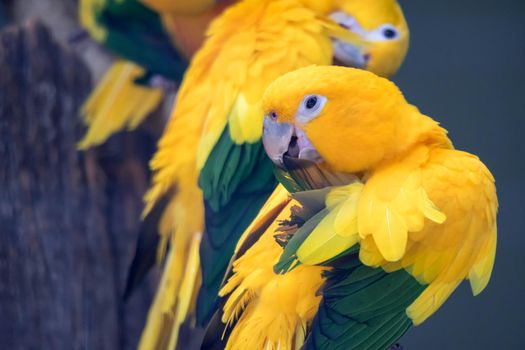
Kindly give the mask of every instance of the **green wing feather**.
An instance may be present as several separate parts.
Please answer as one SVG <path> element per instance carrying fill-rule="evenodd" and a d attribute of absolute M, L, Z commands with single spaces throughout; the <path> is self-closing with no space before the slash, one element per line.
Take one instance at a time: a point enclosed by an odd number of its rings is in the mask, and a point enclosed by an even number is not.
<path fill-rule="evenodd" d="M 154 74 L 159 74 L 175 81 L 180 81 L 187 66 L 187 61 L 178 53 L 164 29 L 159 15 L 136 0 L 105 0 L 102 5 L 98 2 L 85 11 L 93 11 L 94 21 L 99 28 L 103 28 L 106 34 L 101 43 L 110 50 L 122 57 L 136 63 Z"/>
<path fill-rule="evenodd" d="M 321 293 L 323 298 L 304 347 L 308 350 L 333 349 L 372 349 L 382 350 L 386 349 L 399 340 L 413 324 L 404 311 L 418 296 L 426 287 L 420 284 L 403 269 L 389 274 L 379 268 L 371 268 L 362 265 L 359 259 L 357 249 L 351 253 L 331 263 L 334 269 L 326 274 L 326 282 Z"/>
<path fill-rule="evenodd" d="M 206 323 L 215 311 L 216 307 L 218 291 L 236 245 L 243 232 L 253 220 L 272 192 L 276 185 L 271 163 L 265 153 L 261 143 L 236 145 L 230 138 L 229 129 L 225 128 L 224 132 L 214 148 L 200 174 L 199 183 L 204 195 L 206 211 L 206 228 L 201 245 L 201 252 L 202 285 L 199 293 L 197 305 L 197 322 L 202 325 Z"/>

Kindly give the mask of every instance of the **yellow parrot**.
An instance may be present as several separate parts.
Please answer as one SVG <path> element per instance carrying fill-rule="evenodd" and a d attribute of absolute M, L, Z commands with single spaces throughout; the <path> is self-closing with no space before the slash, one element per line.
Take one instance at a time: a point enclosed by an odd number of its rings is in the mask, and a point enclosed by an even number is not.
<path fill-rule="evenodd" d="M 197 1 L 121 0 L 80 0 L 79 17 L 82 25 L 94 39 L 119 56 L 82 107 L 82 114 L 88 127 L 87 133 L 78 145 L 83 149 L 103 143 L 114 133 L 125 129 L 132 130 L 142 123 L 145 117 L 155 110 L 163 99 L 166 89 L 173 86 L 182 79 L 188 61 L 203 42 L 205 32 L 210 21 L 220 13 L 233 0 L 224 0 L 217 3 L 213 1 Z"/>
<path fill-rule="evenodd" d="M 263 115 L 260 103 L 263 92 L 270 82 L 284 73 L 313 64 L 328 65 L 334 63 L 372 69 L 381 74 L 389 75 L 395 72 L 403 60 L 408 48 L 409 32 L 401 10 L 395 0 L 355 1 L 244 0 L 230 8 L 211 25 L 205 44 L 195 55 L 182 84 L 171 120 L 159 144 L 159 149 L 151 163 L 155 172 L 152 187 L 146 197 L 146 215 L 157 217 L 160 210 L 160 257 L 170 244 L 162 279 L 139 346 L 143 349 L 162 348 L 163 344 L 176 344 L 179 325 L 186 321 L 193 325 L 204 326 L 215 311 L 218 293 L 223 276 L 240 235 L 253 219 L 276 185 L 271 163 L 266 157 L 260 141 Z M 144 271 L 137 258 L 133 270 Z"/>
<path fill-rule="evenodd" d="M 476 156 L 453 148 L 445 130 L 435 121 L 408 103 L 394 84 L 369 72 L 350 68 L 310 66 L 285 75 L 270 85 L 263 98 L 264 122 L 263 141 L 269 157 L 281 169 L 279 179 L 293 194 L 291 199 L 281 188 L 277 190 L 240 241 L 229 278 L 220 293 L 225 299 L 221 323 L 226 324 L 226 349 L 295 349 L 304 344 L 304 349 L 385 349 L 392 345 L 413 325 L 419 325 L 437 310 L 464 279 L 468 279 L 475 296 L 488 285 L 494 263 L 497 237 L 496 219 L 498 204 L 493 175 Z M 209 330 L 208 339 L 223 331 L 217 321 Z"/>
<path fill-rule="evenodd" d="M 176 343 L 178 326 L 188 320 L 191 325 L 204 326 L 216 310 L 217 293 L 238 239 L 256 215 L 276 185 L 271 163 L 266 157 L 260 142 L 263 116 L 260 100 L 269 83 L 284 73 L 313 64 L 327 65 L 335 63 L 371 69 L 380 74 L 389 75 L 395 72 L 403 60 L 408 48 L 409 32 L 401 10 L 395 0 L 334 0 L 330 1 L 296 0 L 244 0 L 230 8 L 211 25 L 206 42 L 194 57 L 182 84 L 171 120 L 159 144 L 159 149 L 151 163 L 155 172 L 152 187 L 146 197 L 148 215 L 156 217 L 161 210 L 159 256 L 170 246 L 162 279 L 141 342 L 141 349 L 154 348 L 159 344 Z"/>

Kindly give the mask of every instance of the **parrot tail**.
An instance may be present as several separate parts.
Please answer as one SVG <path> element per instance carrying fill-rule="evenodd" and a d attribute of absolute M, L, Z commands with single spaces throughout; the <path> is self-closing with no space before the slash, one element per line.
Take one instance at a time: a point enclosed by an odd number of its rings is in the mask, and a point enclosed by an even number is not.
<path fill-rule="evenodd" d="M 88 127 L 87 133 L 77 146 L 82 150 L 103 143 L 113 134 L 125 128 L 133 131 L 160 103 L 164 94 L 161 89 L 138 85 L 136 81 L 147 73 L 138 66 L 130 62 L 121 60 L 114 63 L 83 106 L 81 111 L 85 123 Z"/>
<path fill-rule="evenodd" d="M 166 262 L 153 304 L 150 308 L 146 324 L 141 337 L 138 348 L 140 350 L 153 350 L 176 349 L 178 340 L 179 331 L 184 323 L 189 320 L 188 316 L 195 301 L 197 292 L 201 283 L 200 278 L 199 247 L 202 235 L 201 233 L 195 233 L 188 247 L 181 244 L 174 243 L 168 253 Z"/>

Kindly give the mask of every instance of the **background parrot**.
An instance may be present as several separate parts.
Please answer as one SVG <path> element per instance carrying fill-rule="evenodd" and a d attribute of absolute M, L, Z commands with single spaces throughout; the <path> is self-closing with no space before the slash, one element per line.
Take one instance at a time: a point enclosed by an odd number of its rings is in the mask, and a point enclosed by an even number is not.
<path fill-rule="evenodd" d="M 134 129 L 159 105 L 163 98 L 165 89 L 173 86 L 181 80 L 189 59 L 201 44 L 208 24 L 229 3 L 234 1 L 225 0 L 217 3 L 210 1 L 162 1 L 150 0 L 142 2 L 138 0 L 80 0 L 79 15 L 81 23 L 95 40 L 109 49 L 120 57 L 110 68 L 84 105 L 82 111 L 86 123 L 89 127 L 84 139 L 79 143 L 79 148 L 87 148 L 104 142 L 112 134 L 125 128 Z"/>
<path fill-rule="evenodd" d="M 151 164 L 155 173 L 152 187 L 146 197 L 148 215 L 160 219 L 161 241 L 159 251 L 161 256 L 169 241 L 170 247 L 162 279 L 141 342 L 141 348 L 176 342 L 178 325 L 186 319 L 196 303 L 195 321 L 198 326 L 205 325 L 215 310 L 218 290 L 238 238 L 256 215 L 276 185 L 271 163 L 265 155 L 260 141 L 263 115 L 260 102 L 263 92 L 270 82 L 284 73 L 312 64 L 327 65 L 335 63 L 370 69 L 384 75 L 392 75 L 402 62 L 408 48 L 409 32 L 398 3 L 392 0 L 356 1 L 245 0 L 232 7 L 211 25 L 205 45 L 195 56 L 183 81 L 172 118 L 159 144 L 159 149 Z M 135 270 L 145 271 L 137 262 Z"/>
<path fill-rule="evenodd" d="M 494 180 L 490 172 L 476 156 L 454 149 L 444 129 L 407 102 L 394 84 L 369 72 L 344 67 L 308 67 L 281 77 L 268 88 L 263 101 L 265 115 L 263 141 L 269 156 L 282 170 L 278 171 L 280 181 L 293 195 L 289 198 L 278 189 L 240 241 L 229 279 L 220 293 L 226 298 L 221 319 L 208 329 L 207 346 L 222 335 L 226 323 L 227 349 L 294 349 L 304 344 L 304 349 L 385 349 L 397 341 L 413 324 L 418 325 L 434 313 L 464 279 L 469 279 L 473 294 L 478 295 L 489 282 L 495 256 L 497 234 L 496 217 L 498 205 Z"/>

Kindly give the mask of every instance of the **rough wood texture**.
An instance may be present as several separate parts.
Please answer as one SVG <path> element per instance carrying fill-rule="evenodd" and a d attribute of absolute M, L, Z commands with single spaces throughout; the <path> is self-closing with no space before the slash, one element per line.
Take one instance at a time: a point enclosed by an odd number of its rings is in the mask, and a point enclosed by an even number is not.
<path fill-rule="evenodd" d="M 0 342 L 4 349 L 131 349 L 135 347 L 144 319 L 151 292 L 147 285 L 124 306 L 120 299 L 128 265 L 133 253 L 141 207 L 140 197 L 148 181 L 145 160 L 149 156 L 143 152 L 142 138 L 131 135 L 125 136 L 127 153 L 134 156 L 116 159 L 111 156 L 111 144 L 103 149 L 86 153 L 78 153 L 75 146 L 81 134 L 77 112 L 90 87 L 89 71 L 77 56 L 56 43 L 42 24 L 31 22 L 19 28 L 8 28 L 0 33 Z"/>

